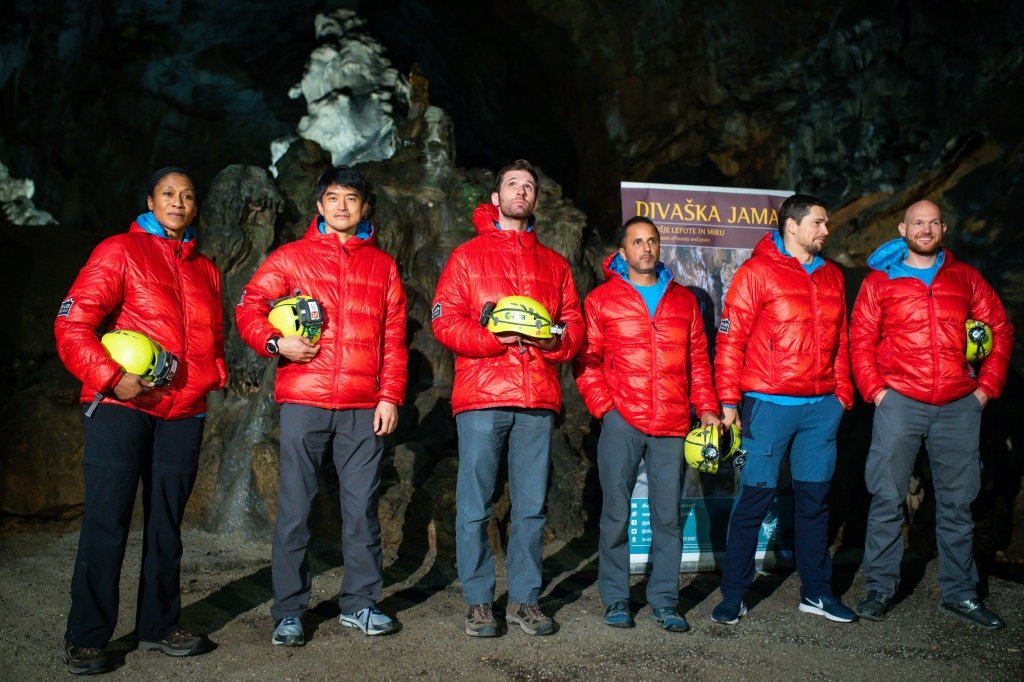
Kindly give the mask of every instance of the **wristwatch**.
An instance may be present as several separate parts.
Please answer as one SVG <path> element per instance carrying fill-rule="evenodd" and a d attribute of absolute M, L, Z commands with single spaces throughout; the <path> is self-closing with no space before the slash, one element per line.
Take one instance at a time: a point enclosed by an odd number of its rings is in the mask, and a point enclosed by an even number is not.
<path fill-rule="evenodd" d="M 278 355 L 279 351 L 278 341 L 279 341 L 281 337 L 277 335 L 270 338 L 266 343 L 265 347 L 268 353 L 272 355 Z"/>

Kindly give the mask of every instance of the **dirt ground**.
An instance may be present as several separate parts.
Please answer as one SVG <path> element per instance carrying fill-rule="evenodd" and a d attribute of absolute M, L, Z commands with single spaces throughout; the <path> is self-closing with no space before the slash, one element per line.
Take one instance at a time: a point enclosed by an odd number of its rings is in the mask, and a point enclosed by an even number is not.
<path fill-rule="evenodd" d="M 109 649 L 117 668 L 108 675 L 111 679 L 346 680 L 464 679 L 469 680 L 742 680 L 746 679 L 903 680 L 1018 680 L 1024 678 L 1024 588 L 1019 567 L 998 563 L 987 581 L 989 606 L 1002 615 L 1009 627 L 997 632 L 979 630 L 937 610 L 936 561 L 910 563 L 905 570 L 911 590 L 883 623 L 836 624 L 797 611 L 799 581 L 795 574 L 759 575 L 748 601 L 750 612 L 737 627 L 713 624 L 709 615 L 717 600 L 718 574 L 682 575 L 682 609 L 693 627 L 688 634 L 665 633 L 649 621 L 646 606 L 639 611 L 635 630 L 604 627 L 596 585 L 596 537 L 590 536 L 546 547 L 544 609 L 559 622 L 560 630 L 550 637 L 529 637 L 516 628 L 495 639 L 472 639 L 462 633 L 463 601 L 449 560 L 435 562 L 434 555 L 394 561 L 388 565 L 382 609 L 400 620 L 402 630 L 388 637 L 370 637 L 338 626 L 336 596 L 343 568 L 336 546 L 320 541 L 312 553 L 314 584 L 312 607 L 305 621 L 307 646 L 295 650 L 271 646 L 269 544 L 222 537 L 192 530 L 186 532 L 183 565 L 183 626 L 210 638 L 210 652 L 184 660 L 136 650 L 131 633 L 141 534 L 132 533 L 123 574 L 120 622 Z M 73 525 L 5 528 L 0 536 L 0 646 L 0 678 L 16 681 L 70 678 L 60 658 L 77 532 Z M 863 580 L 854 563 L 837 559 L 834 585 L 850 604 L 862 595 Z M 643 602 L 643 578 L 636 579 L 632 595 L 637 606 Z"/>

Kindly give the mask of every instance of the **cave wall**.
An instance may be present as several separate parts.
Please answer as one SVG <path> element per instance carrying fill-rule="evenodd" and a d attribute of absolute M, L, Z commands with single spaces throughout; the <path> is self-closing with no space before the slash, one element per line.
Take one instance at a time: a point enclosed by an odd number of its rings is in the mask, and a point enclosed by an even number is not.
<path fill-rule="evenodd" d="M 122 228 L 142 207 L 142 188 L 151 169 L 171 162 L 192 167 L 200 186 L 205 250 L 225 269 L 225 309 L 268 248 L 299 236 L 312 208 L 308 187 L 326 162 L 323 151 L 307 142 L 291 146 L 274 181 L 266 173 L 270 141 L 293 132 L 305 105 L 286 96 L 315 45 L 314 12 L 338 6 L 355 7 L 404 73 L 417 63 L 429 84 L 429 101 L 447 112 L 447 133 L 431 143 L 410 120 L 395 158 L 361 167 L 375 182 L 382 245 L 398 259 L 409 290 L 412 384 L 401 431 L 389 443 L 384 513 L 401 528 L 415 513 L 436 520 L 432 537 L 443 545 L 454 471 L 452 426 L 446 402 L 451 380 L 450 360 L 430 336 L 427 309 L 441 264 L 452 247 L 470 235 L 469 210 L 486 192 L 488 171 L 519 155 L 535 161 L 550 177 L 541 207 L 542 237 L 571 258 L 581 294 L 589 290 L 619 218 L 618 181 L 629 180 L 798 189 L 818 193 L 829 203 L 833 229 L 826 253 L 850 269 L 853 292 L 867 253 L 893 235 L 905 205 L 929 197 L 943 206 L 956 254 L 980 268 L 1001 294 L 1018 328 L 1024 324 L 1024 238 L 1014 222 L 1020 212 L 1024 131 L 1016 108 L 1024 93 L 1024 10 L 1019 3 L 944 3 L 942 12 L 926 1 L 806 3 L 760 2 L 599 3 L 528 0 L 511 12 L 504 3 L 402 2 L 195 3 L 14 0 L 0 8 L 0 157 L 14 175 L 36 181 L 35 203 L 62 224 L 28 229 L 0 222 L 0 282 L 10 297 L 10 352 L 0 359 L 0 426 L 7 435 L 0 488 L 0 512 L 16 515 L 74 515 L 80 504 L 80 430 L 74 382 L 55 358 L 51 330 L 53 312 L 94 244 Z M 268 366 L 246 350 L 228 327 L 232 377 L 228 392 L 214 396 L 202 475 L 190 519 L 222 531 L 267 528 L 276 481 L 275 407 L 268 400 Z M 1020 487 L 1023 397 L 1015 374 L 1007 397 L 985 415 L 990 462 L 978 514 L 991 521 L 988 548 L 1022 547 Z M 571 535 L 587 520 L 590 425 L 566 376 L 567 406 L 556 443 L 556 468 L 568 472 L 556 485 L 552 527 Z M 870 415 L 850 419 L 848 469 L 856 475 L 860 440 Z M 851 487 L 840 508 L 851 517 L 859 514 L 864 495 Z M 1024 369 L 1019 339 L 1013 366 Z"/>

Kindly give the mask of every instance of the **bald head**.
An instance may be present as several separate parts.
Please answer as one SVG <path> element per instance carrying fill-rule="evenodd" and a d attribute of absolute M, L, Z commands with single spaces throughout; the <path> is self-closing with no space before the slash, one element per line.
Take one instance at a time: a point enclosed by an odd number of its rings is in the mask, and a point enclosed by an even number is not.
<path fill-rule="evenodd" d="M 903 223 L 907 224 L 911 223 L 911 215 L 919 213 L 935 213 L 941 221 L 941 209 L 934 203 L 928 200 L 922 200 L 910 205 L 906 210 Z"/>

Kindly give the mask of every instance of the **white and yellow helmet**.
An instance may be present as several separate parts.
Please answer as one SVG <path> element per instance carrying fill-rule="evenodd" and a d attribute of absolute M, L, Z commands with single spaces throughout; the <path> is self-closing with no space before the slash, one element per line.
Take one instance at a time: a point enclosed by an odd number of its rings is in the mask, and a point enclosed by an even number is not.
<path fill-rule="evenodd" d="M 552 323 L 550 314 L 540 303 L 526 296 L 509 296 L 501 299 L 496 303 L 488 322 L 488 329 L 494 333 L 512 332 L 538 339 L 548 339 L 552 337 Z"/>

